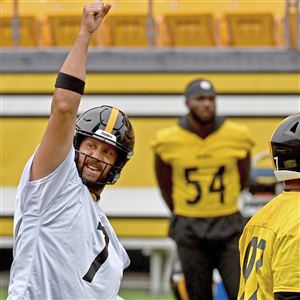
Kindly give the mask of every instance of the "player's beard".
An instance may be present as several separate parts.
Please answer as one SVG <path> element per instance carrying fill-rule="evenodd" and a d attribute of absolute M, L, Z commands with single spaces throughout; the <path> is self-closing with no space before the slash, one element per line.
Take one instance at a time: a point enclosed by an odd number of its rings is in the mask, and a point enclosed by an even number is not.
<path fill-rule="evenodd" d="M 100 195 L 106 184 L 106 180 L 103 180 L 103 182 L 101 182 L 101 178 L 103 174 L 105 169 L 107 166 L 102 171 L 99 176 L 97 180 L 93 181 L 91 181 L 87 178 L 84 175 L 84 174 L 83 170 L 86 164 L 87 156 L 86 154 L 82 153 L 81 154 L 85 156 L 84 160 L 81 166 L 79 166 L 79 158 L 80 152 L 77 150 L 76 149 L 75 161 L 77 169 L 79 176 L 82 180 L 83 184 L 86 185 L 89 191 L 99 196 L 100 198 Z M 107 175 L 105 178 L 106 179 Z"/>
<path fill-rule="evenodd" d="M 215 115 L 212 115 L 210 119 L 205 120 L 201 118 L 195 113 L 192 111 L 190 111 L 190 115 L 194 121 L 196 121 L 198 123 L 203 126 L 213 123 L 215 119 Z"/>

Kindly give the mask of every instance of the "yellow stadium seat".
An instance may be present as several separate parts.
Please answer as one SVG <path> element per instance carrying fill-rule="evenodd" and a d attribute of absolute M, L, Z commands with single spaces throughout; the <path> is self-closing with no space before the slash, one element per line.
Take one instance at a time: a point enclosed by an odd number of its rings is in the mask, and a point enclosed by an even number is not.
<path fill-rule="evenodd" d="M 122 14 L 115 15 L 111 14 L 113 15 L 108 15 L 104 23 L 104 27 L 107 33 L 105 45 L 111 46 L 134 47 L 144 47 L 148 46 L 147 16 L 146 14 L 136 14 L 132 15 Z"/>
<path fill-rule="evenodd" d="M 184 15 L 172 14 L 168 14 L 163 17 L 162 25 L 165 29 L 160 32 L 165 36 L 160 39 L 163 44 L 171 46 L 216 46 L 215 21 L 213 15 L 209 14 L 188 14 Z"/>
<path fill-rule="evenodd" d="M 36 18 L 32 16 L 23 16 L 19 18 L 19 41 L 18 46 L 25 47 L 29 47 L 38 46 L 39 42 L 40 32 L 38 22 Z M 8 16 L 4 17 L 0 17 L 0 26 L 1 32 L 0 37 L 0 47 L 10 47 L 14 46 L 13 35 L 13 18 Z"/>
<path fill-rule="evenodd" d="M 232 14 L 226 14 L 225 19 L 227 27 L 228 35 L 228 46 L 275 46 L 276 42 L 275 43 L 274 27 L 275 29 L 274 15 L 267 13 L 236 13 Z"/>
<path fill-rule="evenodd" d="M 80 29 L 81 15 L 49 15 L 47 19 L 48 19 L 48 23 L 50 35 L 50 45 L 55 46 L 65 47 L 72 46 L 77 35 Z M 95 32 L 91 41 L 91 45 L 94 46 L 100 44 L 98 36 Z"/>

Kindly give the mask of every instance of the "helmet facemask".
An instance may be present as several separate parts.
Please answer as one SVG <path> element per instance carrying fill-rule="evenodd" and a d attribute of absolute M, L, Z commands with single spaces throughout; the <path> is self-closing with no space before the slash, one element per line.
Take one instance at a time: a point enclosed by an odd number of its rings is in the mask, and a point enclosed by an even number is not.
<path fill-rule="evenodd" d="M 300 179 L 300 146 L 296 147 L 290 147 L 276 143 L 271 143 L 271 150 L 273 154 L 275 169 L 274 173 L 278 180 L 280 181 L 296 179 Z"/>
<path fill-rule="evenodd" d="M 79 151 L 80 150 L 75 150 L 76 153 L 75 160 L 77 167 L 80 178 L 81 177 L 82 181 L 90 190 L 95 191 L 102 191 L 102 190 L 106 184 L 113 184 L 118 178 L 121 171 L 121 169 L 117 164 L 117 160 L 114 165 L 104 161 Z M 98 178 L 96 181 L 91 181 L 84 177 L 83 174 L 83 170 L 84 166 L 88 164 L 92 164 L 105 166 L 102 169 Z M 79 166 L 78 162 L 80 154 L 84 157 L 83 162 L 81 166 Z M 105 176 L 105 174 L 108 167 L 110 169 L 109 170 Z"/>

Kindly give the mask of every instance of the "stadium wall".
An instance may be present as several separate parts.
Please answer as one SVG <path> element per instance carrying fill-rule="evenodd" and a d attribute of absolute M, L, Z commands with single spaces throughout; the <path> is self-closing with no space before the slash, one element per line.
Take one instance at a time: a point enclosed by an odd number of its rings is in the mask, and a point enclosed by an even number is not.
<path fill-rule="evenodd" d="M 118 95 L 86 95 L 83 100 L 80 111 L 105 103 L 111 105 L 116 106 L 125 111 L 131 116 L 136 135 L 136 142 L 135 155 L 123 172 L 122 176 L 116 186 L 106 189 L 113 193 L 112 198 L 123 198 L 117 204 L 113 201 L 105 202 L 107 197 L 103 197 L 103 204 L 111 215 L 120 215 L 141 216 L 149 215 L 156 216 L 169 214 L 162 203 L 158 204 L 161 200 L 156 185 L 153 169 L 153 154 L 150 147 L 150 142 L 157 130 L 174 124 L 179 116 L 186 113 L 183 96 L 177 95 L 128 95 L 124 96 Z M 1 169 L 2 215 L 12 215 L 13 211 L 14 195 L 23 167 L 36 148 L 45 129 L 50 108 L 51 96 L 22 95 L 2 95 L 2 116 L 1 120 L 2 142 Z M 261 152 L 268 147 L 267 142 L 273 130 L 283 117 L 299 110 L 300 102 L 298 95 L 219 95 L 218 100 L 218 114 L 228 116 L 236 121 L 247 125 L 253 133 L 256 143 L 253 153 Z M 128 205 L 132 200 L 134 205 Z M 270 161 L 266 164 L 271 166 Z M 123 190 L 119 195 L 119 190 Z M 142 198 L 138 202 L 137 198 Z"/>
<path fill-rule="evenodd" d="M 154 237 L 167 235 L 169 213 L 157 190 L 153 169 L 153 156 L 149 144 L 157 130 L 175 123 L 178 117 L 186 113 L 184 99 L 181 94 L 188 82 L 196 78 L 206 78 L 214 82 L 219 93 L 218 100 L 218 114 L 227 116 L 247 125 L 253 133 L 256 140 L 254 154 L 268 148 L 267 142 L 273 130 L 285 116 L 300 110 L 299 87 L 299 73 L 295 72 L 217 73 L 150 73 L 90 73 L 88 79 L 86 93 L 80 107 L 80 112 L 94 106 L 105 104 L 114 105 L 127 112 L 132 119 L 136 134 L 136 143 L 135 156 L 124 170 L 120 180 L 116 185 L 105 189 L 101 205 L 109 216 L 119 236 L 143 236 Z M 0 121 L 1 135 L 1 198 L 0 237 L 8 237 L 8 243 L 1 239 L 1 247 L 10 246 L 13 227 L 12 220 L 16 188 L 24 165 L 38 144 L 45 128 L 50 110 L 51 96 L 56 75 L 52 73 L 23 73 L 3 72 L 1 76 L 1 117 Z M 270 160 L 265 163 L 270 166 Z"/>

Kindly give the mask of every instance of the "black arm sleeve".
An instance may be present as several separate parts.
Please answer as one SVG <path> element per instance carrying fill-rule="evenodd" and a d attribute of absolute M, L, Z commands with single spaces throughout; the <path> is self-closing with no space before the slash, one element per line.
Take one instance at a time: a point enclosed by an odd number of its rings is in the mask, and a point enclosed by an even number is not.
<path fill-rule="evenodd" d="M 82 95 L 84 94 L 85 82 L 82 80 L 78 78 L 71 75 L 60 72 L 59 72 L 56 80 L 55 87 L 64 89 L 69 90 Z"/>
<path fill-rule="evenodd" d="M 238 160 L 238 166 L 240 177 L 240 182 L 241 190 L 249 186 L 250 180 L 251 161 L 251 156 L 249 151 L 244 159 Z"/>
<path fill-rule="evenodd" d="M 274 293 L 274 299 L 277 300 L 300 300 L 300 293 L 296 292 L 277 292 L 279 293 Z"/>
<path fill-rule="evenodd" d="M 162 196 L 170 210 L 173 212 L 174 206 L 173 207 L 172 190 L 173 185 L 172 180 L 172 167 L 169 165 L 163 162 L 159 155 L 155 155 L 155 171 L 156 177 Z"/>

